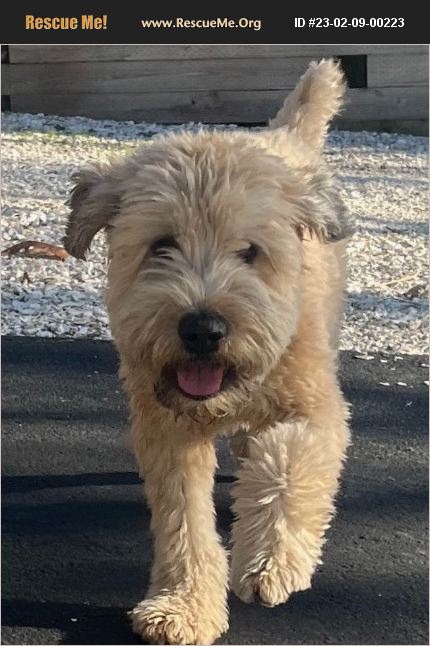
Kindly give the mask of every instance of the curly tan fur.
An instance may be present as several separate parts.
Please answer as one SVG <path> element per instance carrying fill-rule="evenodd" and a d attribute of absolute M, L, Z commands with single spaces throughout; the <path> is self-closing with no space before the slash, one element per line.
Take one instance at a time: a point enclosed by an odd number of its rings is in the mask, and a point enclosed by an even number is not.
<path fill-rule="evenodd" d="M 216 460 L 213 440 L 218 434 L 237 435 L 233 442 L 241 462 L 234 490 L 235 523 L 233 528 L 230 581 L 234 592 L 247 603 L 256 600 L 270 606 L 284 602 L 293 592 L 306 589 L 321 557 L 324 535 L 334 511 L 334 498 L 349 436 L 348 411 L 337 381 L 337 335 L 342 312 L 345 244 L 352 228 L 339 197 L 336 179 L 320 156 L 329 121 L 339 108 L 345 85 L 340 70 L 333 61 L 323 61 L 310 67 L 267 130 L 259 133 L 202 131 L 161 137 L 128 159 L 83 173 L 73 193 L 65 248 L 82 258 L 97 230 L 107 228 L 109 248 L 109 287 L 107 302 L 113 334 L 121 359 L 121 375 L 130 400 L 134 448 L 151 510 L 155 543 L 151 584 L 144 600 L 130 613 L 135 632 L 152 643 L 210 644 L 227 629 L 228 562 L 216 530 L 212 495 Z M 228 332 L 214 358 L 232 378 L 223 389 L 203 401 L 187 397 L 169 380 L 169 371 L 189 360 L 178 333 L 179 320 L 197 308 L 219 313 L 228 324 Z M 242 251 L 252 242 L 260 251 L 252 265 L 243 262 Z M 154 254 L 154 241 L 168 237 L 176 242 L 161 255 Z"/>

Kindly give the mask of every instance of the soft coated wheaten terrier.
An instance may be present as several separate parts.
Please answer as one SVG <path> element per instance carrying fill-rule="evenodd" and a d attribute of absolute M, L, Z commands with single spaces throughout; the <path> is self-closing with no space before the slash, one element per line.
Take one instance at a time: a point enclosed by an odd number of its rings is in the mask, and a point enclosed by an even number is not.
<path fill-rule="evenodd" d="M 151 511 L 155 547 L 150 589 L 131 614 L 135 632 L 153 643 L 209 644 L 227 630 L 229 571 L 227 555 L 216 532 L 212 492 L 216 459 L 213 439 L 221 434 L 236 434 L 232 444 L 239 458 L 234 507 L 230 581 L 232 589 L 244 602 L 259 601 L 269 607 L 286 601 L 293 592 L 307 589 L 321 556 L 325 533 L 334 510 L 334 498 L 349 436 L 348 413 L 337 379 L 337 339 L 342 310 L 345 244 L 351 230 L 335 177 L 321 156 L 329 121 L 339 109 L 344 91 L 343 75 L 332 59 L 312 64 L 267 130 L 259 132 L 188 132 L 161 137 L 128 158 L 80 172 L 70 200 L 71 212 L 64 244 L 71 254 L 82 259 L 95 233 L 106 228 L 109 250 L 109 284 L 107 300 L 112 330 L 121 360 L 121 373 L 131 404 L 133 441 Z"/>

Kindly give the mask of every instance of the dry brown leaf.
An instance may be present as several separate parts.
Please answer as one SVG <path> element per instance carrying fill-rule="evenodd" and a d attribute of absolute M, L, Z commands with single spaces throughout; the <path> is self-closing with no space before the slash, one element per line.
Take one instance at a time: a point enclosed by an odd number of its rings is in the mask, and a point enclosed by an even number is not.
<path fill-rule="evenodd" d="M 49 243 L 27 240 L 29 241 L 23 241 L 12 246 L 6 249 L 1 254 L 9 256 L 16 255 L 23 257 L 34 258 L 42 258 L 64 262 L 69 256 L 68 252 L 62 247 Z"/>

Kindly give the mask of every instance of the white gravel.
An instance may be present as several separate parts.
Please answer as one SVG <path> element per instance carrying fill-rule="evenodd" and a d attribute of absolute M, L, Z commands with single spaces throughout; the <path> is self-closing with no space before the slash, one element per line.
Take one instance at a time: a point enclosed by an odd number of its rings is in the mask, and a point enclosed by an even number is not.
<path fill-rule="evenodd" d="M 329 137 L 326 155 L 343 179 L 343 199 L 357 219 L 358 228 L 349 250 L 349 279 L 345 322 L 341 339 L 342 348 L 366 354 L 375 351 L 415 354 L 426 353 L 428 344 L 427 266 L 428 208 L 428 143 L 426 138 L 401 135 L 334 131 Z M 107 158 L 113 153 L 131 151 L 143 140 L 148 140 L 160 132 L 180 128 L 145 123 L 119 122 L 5 113 L 2 123 L 2 181 L 3 204 L 2 249 L 22 240 L 34 239 L 61 245 L 67 209 L 64 203 L 70 189 L 70 176 L 77 169 L 90 162 Z M 63 263 L 50 260 L 2 257 L 2 312 L 3 334 L 49 337 L 53 336 L 111 338 L 102 294 L 105 286 L 106 265 L 103 235 L 96 236 L 88 262 L 68 259 Z M 186 124 L 185 128 L 195 128 L 195 124 Z"/>

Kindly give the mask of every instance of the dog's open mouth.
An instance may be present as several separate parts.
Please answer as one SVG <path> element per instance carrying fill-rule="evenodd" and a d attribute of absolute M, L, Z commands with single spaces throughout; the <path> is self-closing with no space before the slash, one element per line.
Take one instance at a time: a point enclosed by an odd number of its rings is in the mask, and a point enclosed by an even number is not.
<path fill-rule="evenodd" d="M 176 370 L 177 384 L 181 392 L 187 396 L 201 398 L 211 397 L 217 394 L 220 390 L 224 374 L 224 368 L 221 366 L 213 366 L 209 364 L 200 362 L 191 362 Z"/>
<path fill-rule="evenodd" d="M 166 368 L 164 372 L 165 376 L 176 389 L 184 396 L 191 399 L 200 400 L 208 399 L 216 396 L 232 381 L 234 373 L 233 369 L 223 365 L 201 360 L 191 360 L 178 366 Z"/>

